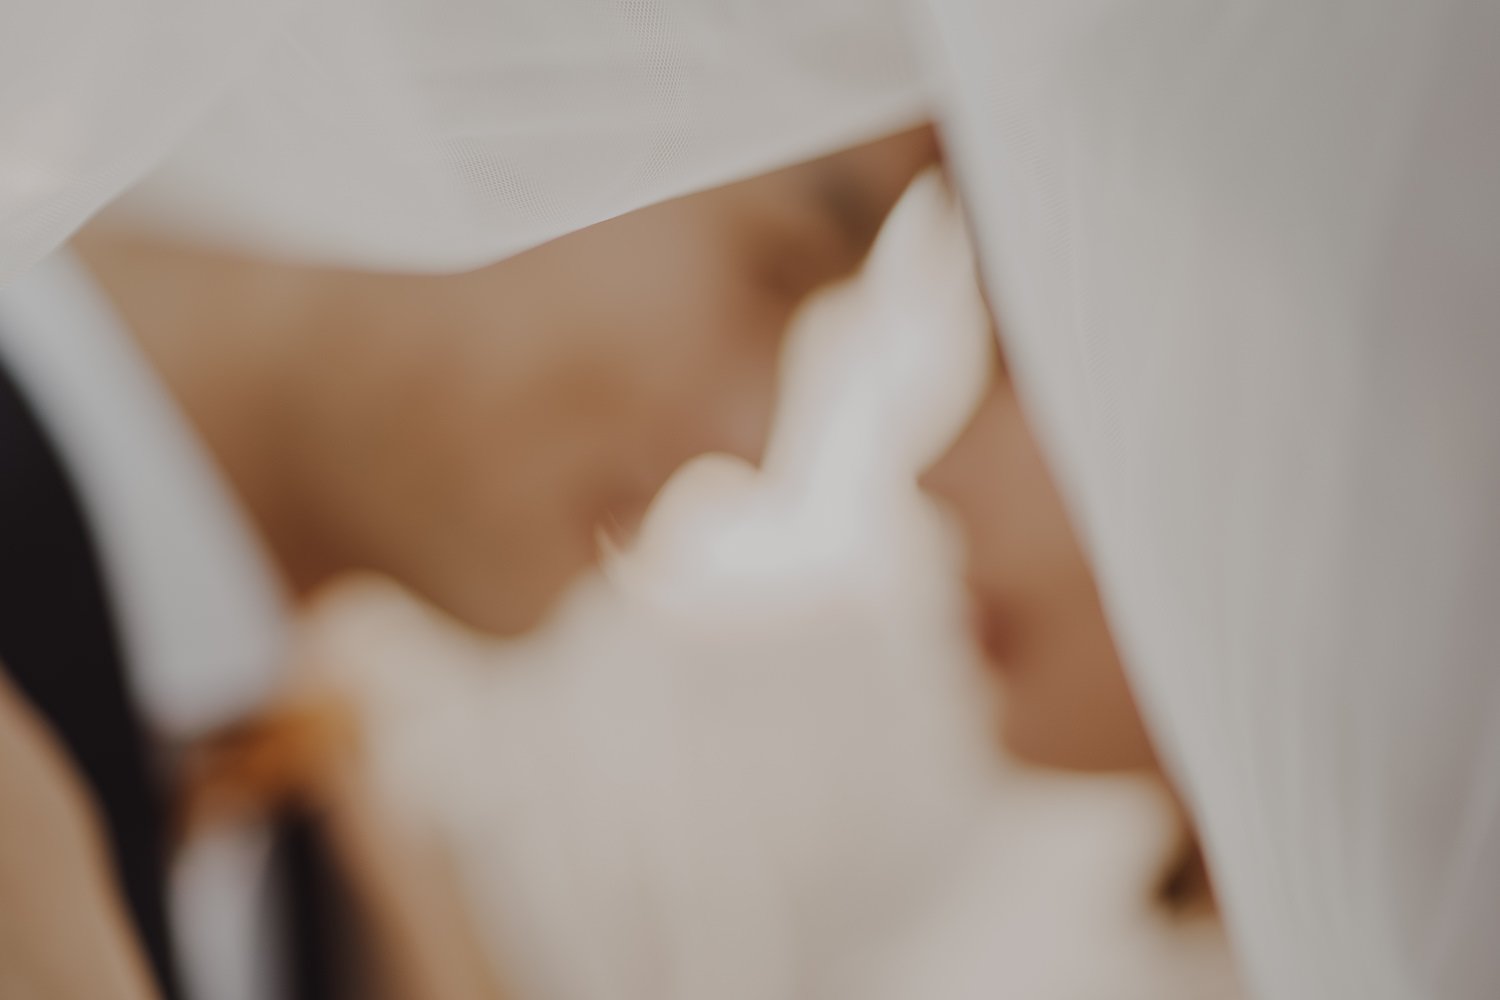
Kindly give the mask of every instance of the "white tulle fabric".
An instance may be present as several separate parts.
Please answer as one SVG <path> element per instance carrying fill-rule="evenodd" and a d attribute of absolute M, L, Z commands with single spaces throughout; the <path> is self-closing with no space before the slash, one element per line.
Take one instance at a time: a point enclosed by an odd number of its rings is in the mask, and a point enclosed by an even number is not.
<path fill-rule="evenodd" d="M 73 231 L 173 149 L 188 126 L 204 114 L 267 45 L 291 4 L 281 0 L 245 4 L 229 0 L 8 0 L 0 9 L 0 284 L 7 281 L 64 242 Z"/>
<path fill-rule="evenodd" d="M 1004 338 L 1093 550 L 1108 604 L 1155 729 L 1204 833 L 1253 995 L 1270 1000 L 1479 1000 L 1500 995 L 1500 350 L 1500 59 L 1500 4 L 1454 0 L 1263 0 L 1253 3 L 1140 0 L 1096 2 L 937 0 L 939 65 L 949 76 L 950 139 L 973 213 Z"/>
<path fill-rule="evenodd" d="M 119 210 L 196 239 L 349 266 L 431 271 L 472 267 L 642 205 L 800 160 L 910 125 L 925 113 L 899 0 L 263 0 L 13 0 L 0 13 L 0 283 L 48 252 L 121 190 L 150 175 Z"/>

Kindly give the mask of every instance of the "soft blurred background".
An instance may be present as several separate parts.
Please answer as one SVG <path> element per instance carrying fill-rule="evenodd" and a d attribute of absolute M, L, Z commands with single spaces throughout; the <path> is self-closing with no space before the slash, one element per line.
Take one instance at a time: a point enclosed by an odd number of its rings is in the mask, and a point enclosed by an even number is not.
<path fill-rule="evenodd" d="M 404 937 L 425 964 L 452 976 L 460 948 L 515 1000 L 945 1000 L 1217 996 L 1223 988 L 1214 946 L 1163 924 L 1144 902 L 1176 844 L 1170 804 L 1146 779 L 1042 774 L 1003 760 L 993 733 L 995 691 L 969 649 L 953 527 L 914 481 L 967 418 L 987 369 L 987 325 L 966 241 L 941 181 L 922 178 L 898 207 L 862 275 L 811 303 L 789 343 L 775 434 L 762 469 L 714 456 L 683 468 L 653 508 L 637 540 L 577 587 L 544 630 L 506 643 L 467 633 L 382 580 L 356 580 L 325 595 L 309 624 L 306 650 L 317 674 L 352 698 L 362 734 L 361 815 L 383 834 L 364 851 Z"/>

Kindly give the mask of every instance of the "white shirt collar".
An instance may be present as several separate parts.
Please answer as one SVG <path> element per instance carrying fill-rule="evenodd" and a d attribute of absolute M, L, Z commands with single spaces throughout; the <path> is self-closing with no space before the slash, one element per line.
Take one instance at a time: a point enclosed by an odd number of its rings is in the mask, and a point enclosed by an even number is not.
<path fill-rule="evenodd" d="M 61 252 L 0 291 L 0 355 L 25 390 L 62 455 L 94 531 L 137 702 L 154 732 L 169 740 L 189 739 L 234 720 L 267 699 L 277 681 L 286 645 L 287 599 L 248 520 L 190 425 L 81 266 Z"/>

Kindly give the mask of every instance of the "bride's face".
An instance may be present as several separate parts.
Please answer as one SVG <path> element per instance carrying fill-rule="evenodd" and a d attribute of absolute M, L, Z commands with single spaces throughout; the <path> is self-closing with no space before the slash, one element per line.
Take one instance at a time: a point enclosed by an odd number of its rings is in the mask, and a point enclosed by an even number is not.
<path fill-rule="evenodd" d="M 370 358 L 369 371 L 353 363 L 334 391 L 356 395 L 327 451 L 341 462 L 331 478 L 345 553 L 340 563 L 390 573 L 469 624 L 501 634 L 525 630 L 545 614 L 565 586 L 595 558 L 597 530 L 630 529 L 674 470 L 697 454 L 718 450 L 758 461 L 769 422 L 781 340 L 794 310 L 814 290 L 851 272 L 867 251 L 881 222 L 912 176 L 936 155 L 931 133 L 922 129 L 789 169 L 624 215 L 480 271 L 447 277 L 349 276 L 349 355 Z"/>
<path fill-rule="evenodd" d="M 993 377 L 973 418 L 949 451 L 923 478 L 923 486 L 951 506 L 963 524 L 969 541 L 967 579 L 973 601 L 975 638 L 998 683 L 1002 734 L 1008 749 L 1030 762 L 1073 769 L 1110 770 L 1152 766 L 1154 758 L 1101 608 L 1090 566 L 1006 372 L 997 361 Z"/>

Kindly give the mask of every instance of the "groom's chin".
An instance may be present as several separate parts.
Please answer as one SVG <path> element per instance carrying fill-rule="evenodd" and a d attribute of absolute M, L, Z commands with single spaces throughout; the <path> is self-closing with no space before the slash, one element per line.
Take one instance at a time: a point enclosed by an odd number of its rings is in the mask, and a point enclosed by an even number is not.
<path fill-rule="evenodd" d="M 542 627 L 553 613 L 570 587 L 587 569 L 587 565 L 579 565 L 565 573 L 555 566 L 552 573 L 509 574 L 487 574 L 465 586 L 450 587 L 439 593 L 428 592 L 422 596 L 464 628 L 485 636 L 502 639 L 518 637 Z"/>

